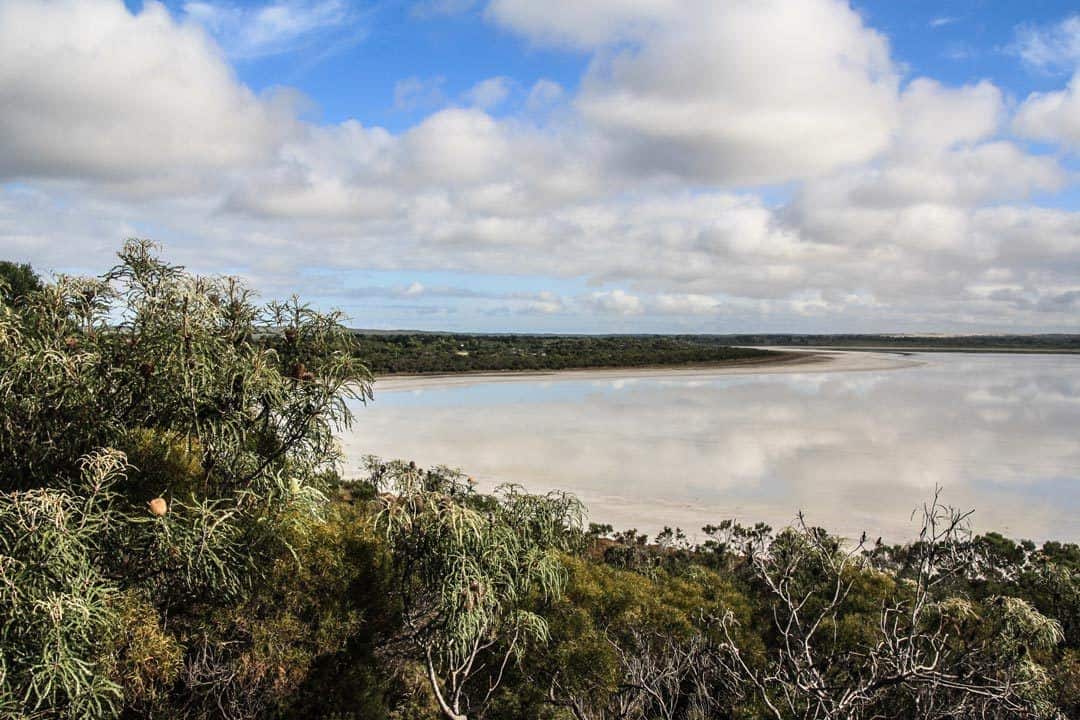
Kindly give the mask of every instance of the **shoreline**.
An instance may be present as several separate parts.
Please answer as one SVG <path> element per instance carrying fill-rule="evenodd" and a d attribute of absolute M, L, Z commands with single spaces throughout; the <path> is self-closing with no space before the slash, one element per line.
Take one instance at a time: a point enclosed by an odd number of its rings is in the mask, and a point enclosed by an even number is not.
<path fill-rule="evenodd" d="M 813 362 L 807 355 L 816 355 L 818 349 L 783 349 L 767 347 L 748 348 L 776 353 L 771 357 L 737 359 L 733 360 L 701 363 L 631 365 L 591 366 L 539 369 L 489 369 L 456 371 L 452 370 L 415 373 L 386 373 L 376 376 L 376 380 L 381 378 L 392 379 L 433 378 L 487 375 L 545 375 L 570 372 L 639 370 L 694 369 L 706 369 L 753 365 L 768 365 L 797 362 Z"/>
<path fill-rule="evenodd" d="M 899 369 L 918 366 L 926 363 L 893 351 L 879 352 L 816 349 L 760 348 L 779 351 L 782 356 L 708 364 L 581 368 L 553 370 L 521 370 L 470 371 L 456 373 L 398 374 L 375 376 L 375 390 L 391 391 L 430 387 L 460 386 L 480 383 L 517 382 L 536 380 L 562 381 L 567 380 L 647 378 L 681 378 L 806 373 L 865 372 Z"/>
<path fill-rule="evenodd" d="M 822 346 L 805 346 L 806 351 L 839 351 L 911 354 L 946 353 L 993 354 L 1079 355 L 1080 350 L 1068 348 L 1038 348 L 974 347 L 970 346 L 956 347 L 913 346 L 909 347 L 884 345 L 874 346 L 820 345 Z M 775 349 L 796 350 L 795 346 L 736 346 L 763 349 Z"/>

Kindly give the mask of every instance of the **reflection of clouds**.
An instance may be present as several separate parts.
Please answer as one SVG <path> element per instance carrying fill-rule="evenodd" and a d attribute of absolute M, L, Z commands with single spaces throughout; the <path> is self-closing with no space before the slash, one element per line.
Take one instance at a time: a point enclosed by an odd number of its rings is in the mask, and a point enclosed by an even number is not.
<path fill-rule="evenodd" d="M 985 409 L 979 411 L 978 415 L 985 423 L 1003 423 L 1009 421 L 1012 417 L 1012 413 L 1007 410 L 1001 409 Z"/>
<path fill-rule="evenodd" d="M 1048 494 L 1039 488 L 1080 484 L 1080 360 L 1022 356 L 936 356 L 926 366 L 889 372 L 744 376 L 736 378 L 633 378 L 563 383 L 521 382 L 495 393 L 481 384 L 450 390 L 430 389 L 422 402 L 393 403 L 361 411 L 356 431 L 344 440 L 352 458 L 364 452 L 461 466 L 487 484 L 512 480 L 538 490 L 557 487 L 574 491 L 589 503 L 593 518 L 654 531 L 666 523 L 692 528 L 730 516 L 785 524 L 801 507 L 813 521 L 852 535 L 864 528 L 896 535 L 908 531 L 910 510 L 938 483 L 951 503 L 977 509 L 976 523 L 1021 536 L 1078 539 L 1078 492 Z"/>

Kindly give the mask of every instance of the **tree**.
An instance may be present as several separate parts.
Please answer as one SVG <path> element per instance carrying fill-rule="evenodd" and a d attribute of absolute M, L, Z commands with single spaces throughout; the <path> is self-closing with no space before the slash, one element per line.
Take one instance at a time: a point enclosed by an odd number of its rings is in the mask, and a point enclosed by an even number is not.
<path fill-rule="evenodd" d="M 521 657 L 531 643 L 543 643 L 549 634 L 546 621 L 527 606 L 534 597 L 552 598 L 561 594 L 567 579 L 559 554 L 581 537 L 581 506 L 566 494 L 530 495 L 513 486 L 504 486 L 492 497 L 478 496 L 460 473 L 444 468 L 425 470 L 400 462 L 383 463 L 372 460 L 370 465 L 373 483 L 391 492 L 384 494 L 377 526 L 385 533 L 398 571 L 398 591 L 404 606 L 403 637 L 398 639 L 424 666 L 432 692 L 446 720 L 464 720 L 471 714 L 481 717 L 503 679 L 509 663 Z"/>
<path fill-rule="evenodd" d="M 28 263 L 19 264 L 8 261 L 0 261 L 0 304 L 11 305 L 19 301 L 24 297 L 34 292 L 40 291 L 42 287 L 41 280 Z"/>

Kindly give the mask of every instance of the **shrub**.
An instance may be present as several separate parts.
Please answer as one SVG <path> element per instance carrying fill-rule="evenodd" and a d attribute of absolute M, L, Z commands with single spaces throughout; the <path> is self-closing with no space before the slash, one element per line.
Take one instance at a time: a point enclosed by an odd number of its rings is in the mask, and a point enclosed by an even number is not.
<path fill-rule="evenodd" d="M 281 689 L 298 683 L 285 665 L 298 664 L 313 641 L 286 612 L 254 630 L 231 612 L 258 604 L 283 561 L 296 563 L 298 547 L 324 511 L 323 480 L 335 470 L 339 457 L 333 433 L 351 424 L 350 401 L 370 398 L 370 374 L 355 357 L 353 338 L 336 314 L 321 314 L 295 300 L 258 306 L 249 290 L 233 278 L 199 277 L 159 259 L 151 242 L 131 241 L 122 248 L 118 265 L 99 278 L 62 277 L 0 306 L 0 608 L 3 612 L 1 705 L 21 705 L 42 717 L 112 716 L 125 705 L 168 715 L 249 717 L 267 708 L 266 688 Z M 280 642 L 265 633 L 272 626 L 286 634 Z M 231 701 L 211 710 L 205 699 Z M 269 670 L 258 663 L 267 657 L 278 663 Z M 283 667 L 285 681 L 267 679 Z"/>

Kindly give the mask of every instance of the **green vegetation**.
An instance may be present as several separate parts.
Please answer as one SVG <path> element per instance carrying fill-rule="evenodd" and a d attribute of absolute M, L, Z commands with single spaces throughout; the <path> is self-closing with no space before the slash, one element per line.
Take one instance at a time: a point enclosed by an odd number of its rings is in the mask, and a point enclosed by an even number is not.
<path fill-rule="evenodd" d="M 364 478 L 340 480 L 333 433 L 352 421 L 346 400 L 370 397 L 370 378 L 353 332 L 296 301 L 258 306 L 235 280 L 196 277 L 159 260 L 146 242 L 125 245 L 118 265 L 100 278 L 62 278 L 0 305 L 0 718 L 313 718 L 369 720 L 649 720 L 876 719 L 1080 718 L 1080 546 L 1051 542 L 1041 546 L 967 532 L 967 515 L 930 499 L 908 545 L 844 541 L 803 521 L 781 530 L 726 521 L 703 529 L 705 541 L 693 545 L 678 528 L 649 537 L 604 526 L 583 527 L 581 505 L 565 494 L 532 495 L 510 485 L 485 496 L 458 470 L 370 459 Z"/>
<path fill-rule="evenodd" d="M 706 336 L 666 336 L 636 335 L 599 336 L 486 335 L 417 333 L 388 334 L 358 333 L 358 354 L 374 373 L 439 373 L 481 371 L 531 371 L 588 368 L 699 365 L 784 359 L 784 354 L 757 349 L 732 347 L 728 341 Z"/>
<path fill-rule="evenodd" d="M 1080 353 L 1080 335 L 997 335 L 961 336 L 749 334 L 745 335 L 595 335 L 589 336 L 414 333 L 380 333 L 357 331 L 357 354 L 376 375 L 399 373 L 406 374 L 494 371 L 535 371 L 589 368 L 700 365 L 788 360 L 794 355 L 749 346 L 927 351 L 1029 352 Z"/>
<path fill-rule="evenodd" d="M 10 305 L 19 302 L 21 298 L 42 288 L 41 280 L 28 263 L 19 264 L 8 261 L 0 261 L 0 302 Z"/>

